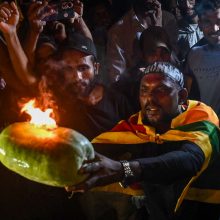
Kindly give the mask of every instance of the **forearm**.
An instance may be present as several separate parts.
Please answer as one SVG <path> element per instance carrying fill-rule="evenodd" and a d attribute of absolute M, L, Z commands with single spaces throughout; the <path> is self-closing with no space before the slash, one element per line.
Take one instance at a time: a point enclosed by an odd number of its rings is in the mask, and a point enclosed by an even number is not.
<path fill-rule="evenodd" d="M 93 40 L 92 34 L 91 33 L 88 27 L 84 21 L 82 17 L 81 17 L 77 19 L 75 19 L 73 26 L 75 29 L 75 30 L 79 32 L 83 35 L 87 37 L 92 40 Z"/>
<path fill-rule="evenodd" d="M 7 45 L 9 54 L 12 64 L 17 76 L 22 82 L 23 84 L 27 85 L 31 85 L 35 83 L 36 83 L 37 80 L 35 76 L 33 75 L 31 66 L 30 65 L 29 61 L 21 45 L 18 37 L 16 31 L 14 31 L 9 34 L 5 34 L 5 38 Z"/>
<path fill-rule="evenodd" d="M 37 44 L 39 37 L 40 34 L 38 33 L 36 33 L 30 30 L 30 32 L 29 30 L 25 39 L 22 43 L 22 45 L 24 49 L 25 53 L 27 56 L 32 66 L 34 66 L 35 62 L 35 53 L 37 45 Z"/>
<path fill-rule="evenodd" d="M 188 178 L 196 175 L 201 168 L 204 162 L 204 155 L 201 149 L 193 144 L 189 143 L 191 144 L 186 144 L 183 149 L 170 152 L 160 156 L 141 159 L 137 159 L 140 165 L 141 170 L 141 179 L 144 181 L 148 181 L 154 183 L 169 183 L 175 181 L 179 179 Z"/>
<path fill-rule="evenodd" d="M 4 79 L 6 82 L 7 86 L 8 86 L 12 88 L 16 91 L 20 91 L 22 88 L 22 86 L 20 82 L 19 84 L 19 80 L 16 75 L 12 66 L 12 64 L 9 57 L 8 51 L 6 45 L 2 42 L 0 40 L 0 74 Z"/>

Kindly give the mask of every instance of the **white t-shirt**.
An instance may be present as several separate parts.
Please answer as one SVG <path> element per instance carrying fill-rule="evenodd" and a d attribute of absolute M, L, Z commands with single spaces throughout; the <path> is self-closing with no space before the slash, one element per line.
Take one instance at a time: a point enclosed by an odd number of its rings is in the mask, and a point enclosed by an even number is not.
<path fill-rule="evenodd" d="M 218 115 L 220 116 L 220 49 L 218 48 L 214 49 L 210 49 L 207 44 L 203 46 L 201 46 L 193 48 L 192 49 L 189 54 L 187 60 L 187 74 L 194 76 L 198 84 L 199 89 L 200 93 L 200 100 L 213 108 L 217 114 Z"/>

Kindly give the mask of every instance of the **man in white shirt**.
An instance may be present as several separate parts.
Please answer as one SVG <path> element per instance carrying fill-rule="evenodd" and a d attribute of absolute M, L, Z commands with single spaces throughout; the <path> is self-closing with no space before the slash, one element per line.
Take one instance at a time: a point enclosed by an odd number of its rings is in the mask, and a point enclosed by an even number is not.
<path fill-rule="evenodd" d="M 166 11 L 162 11 L 160 1 L 146 0 L 136 0 L 133 4 L 133 8 L 129 11 L 116 23 L 112 27 L 109 31 L 108 36 L 107 49 L 108 69 L 108 73 L 112 82 L 117 81 L 122 73 L 123 74 L 126 69 L 132 67 L 135 63 L 137 54 L 133 54 L 134 46 L 134 40 L 140 37 L 142 31 L 153 25 L 156 26 L 163 26 L 166 30 L 170 37 L 173 45 L 176 45 L 177 39 L 177 25 L 175 17 L 170 13 Z"/>
<path fill-rule="evenodd" d="M 194 83 L 197 83 L 199 92 L 199 97 L 194 97 L 204 102 L 209 105 L 214 109 L 218 116 L 220 116 L 220 97 L 219 93 L 220 77 L 220 65 L 219 61 L 220 53 L 220 0 L 214 0 L 212 1 L 201 1 L 197 8 L 197 13 L 199 17 L 199 24 L 204 34 L 204 38 L 207 40 L 207 44 L 202 46 L 194 47 L 190 52 L 187 58 L 187 63 L 185 73 L 187 76 L 187 88 L 191 90 L 190 95 L 195 95 L 195 87 Z"/>
<path fill-rule="evenodd" d="M 179 27 L 178 34 L 178 39 L 179 55 L 179 59 L 183 62 L 190 48 L 195 44 L 201 39 L 203 38 L 203 33 L 200 29 L 198 23 L 198 17 L 196 13 L 195 12 L 194 7 L 196 3 L 196 0 L 178 0 L 177 3 L 178 3 L 178 7 L 180 11 L 182 17 L 178 22 Z"/>

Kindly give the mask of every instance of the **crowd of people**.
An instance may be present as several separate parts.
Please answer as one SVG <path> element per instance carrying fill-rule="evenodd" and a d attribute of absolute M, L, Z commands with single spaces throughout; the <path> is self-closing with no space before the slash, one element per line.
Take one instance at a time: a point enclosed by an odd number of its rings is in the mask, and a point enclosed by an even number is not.
<path fill-rule="evenodd" d="M 220 220 L 220 214 L 220 133 L 219 129 L 220 101 L 218 95 L 218 85 L 220 77 L 220 66 L 217 61 L 220 50 L 220 0 L 174 0 L 170 1 L 148 0 L 130 0 L 124 1 L 105 0 L 85 1 L 75 0 L 27 1 L 0 1 L 0 125 L 1 129 L 12 123 L 27 120 L 27 115 L 21 114 L 19 102 L 36 97 L 42 108 L 53 107 L 58 125 L 76 130 L 88 138 L 93 144 L 96 154 L 95 160 L 86 162 L 78 172 L 89 175 L 84 182 L 74 186 L 68 186 L 64 189 L 42 185 L 23 178 L 0 165 L 1 187 L 0 212 L 4 220 L 59 220 L 64 219 L 97 220 L 105 219 L 114 220 L 195 220 L 199 219 Z"/>

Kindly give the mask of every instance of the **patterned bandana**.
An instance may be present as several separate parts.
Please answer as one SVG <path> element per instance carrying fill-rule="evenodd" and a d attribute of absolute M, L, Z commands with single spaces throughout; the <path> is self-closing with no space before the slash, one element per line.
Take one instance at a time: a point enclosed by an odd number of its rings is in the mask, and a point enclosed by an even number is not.
<path fill-rule="evenodd" d="M 160 73 L 170 78 L 176 82 L 182 89 L 184 86 L 184 84 L 183 75 L 178 68 L 177 68 L 171 64 L 167 62 L 155 62 L 154 64 L 150 65 L 145 68 L 144 68 L 143 72 L 144 74 L 153 73 Z"/>

